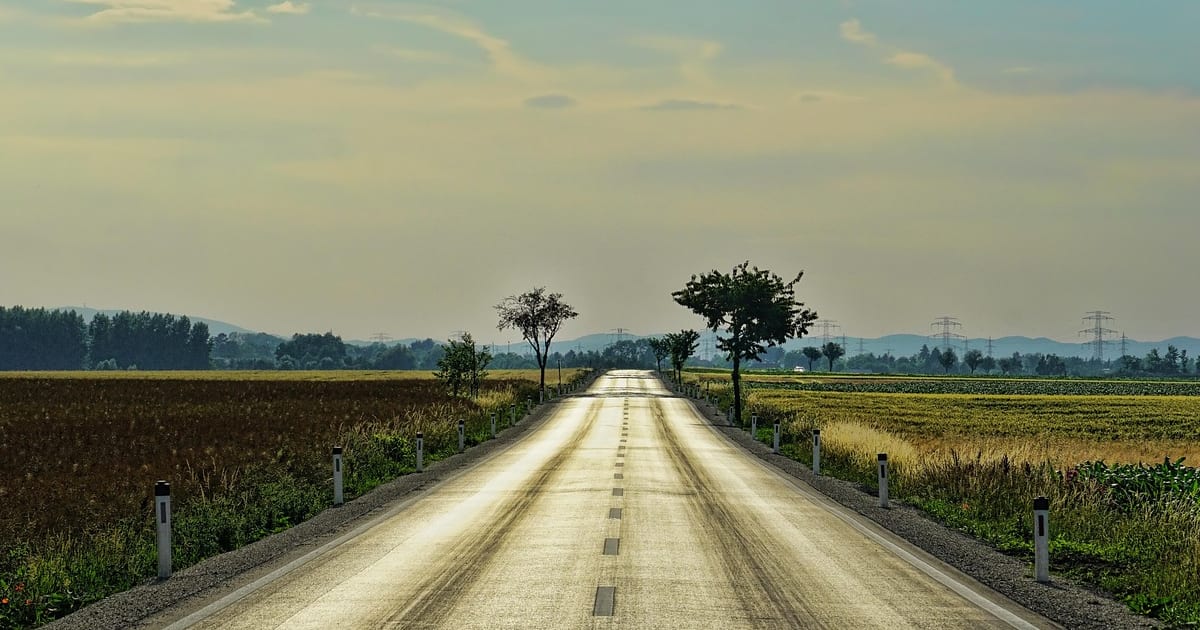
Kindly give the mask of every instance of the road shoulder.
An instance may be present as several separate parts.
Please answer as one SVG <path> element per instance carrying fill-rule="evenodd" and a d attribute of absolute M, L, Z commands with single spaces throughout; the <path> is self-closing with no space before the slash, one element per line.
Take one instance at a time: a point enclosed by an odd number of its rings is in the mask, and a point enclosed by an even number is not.
<path fill-rule="evenodd" d="M 747 432 L 727 425 L 721 413 L 699 401 L 691 401 L 700 416 L 704 417 L 714 429 L 736 445 L 790 479 L 802 491 L 806 487 L 866 519 L 909 544 L 1031 611 L 1068 628 L 1118 630 L 1163 627 L 1156 621 L 1133 613 L 1124 605 L 1073 581 L 1056 576 L 1051 584 L 1042 585 L 1033 580 L 1030 566 L 1022 560 L 1003 554 L 986 544 L 963 533 L 945 527 L 927 517 L 921 511 L 894 501 L 891 509 L 879 508 L 875 497 L 864 492 L 855 483 L 813 474 L 807 466 L 781 455 L 775 455 L 767 445 L 753 440 Z"/>
<path fill-rule="evenodd" d="M 336 508 L 327 509 L 311 519 L 277 534 L 178 571 L 168 580 L 147 582 L 130 590 L 108 597 L 44 627 L 55 630 L 94 630 L 98 628 L 130 628 L 163 626 L 306 558 L 310 554 L 374 524 L 403 509 L 434 487 L 461 474 L 529 437 L 551 417 L 559 402 L 573 399 L 569 396 L 541 405 L 514 427 L 504 430 L 496 438 L 470 448 L 465 452 L 428 465 L 423 473 L 402 476 Z M 590 386 L 597 374 L 585 386 Z"/>

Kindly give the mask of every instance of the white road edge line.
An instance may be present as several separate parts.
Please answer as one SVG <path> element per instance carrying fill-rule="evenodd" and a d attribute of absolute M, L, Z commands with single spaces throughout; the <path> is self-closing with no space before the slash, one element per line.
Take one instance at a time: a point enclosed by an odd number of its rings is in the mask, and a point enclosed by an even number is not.
<path fill-rule="evenodd" d="M 412 496 L 404 499 L 388 510 L 368 520 L 346 533 L 240 588 L 167 626 L 162 630 L 184 630 L 234 604 L 247 596 L 302 566 L 374 528 L 408 508 L 413 503 L 427 496 L 430 490 L 454 480 L 472 471 L 481 465 L 519 445 L 537 433 L 537 428 L 528 431 L 513 442 L 495 450 L 469 466 L 464 467 L 418 492 L 412 492 Z M 581 400 L 597 401 L 599 398 L 582 398 Z"/>
<path fill-rule="evenodd" d="M 750 461 L 768 471 L 793 487 L 800 493 L 870 539 L 985 611 L 1013 627 L 1025 630 L 1038 630 L 1040 626 L 1035 625 L 921 558 L 859 520 L 865 518 L 853 512 L 817 491 L 802 486 L 803 481 L 793 477 L 761 460 L 757 455 L 748 452 L 718 429 L 692 402 L 685 400 L 695 415 L 702 419 L 708 429 L 736 450 L 745 453 Z M 983 588 L 988 589 L 987 585 L 979 584 Z M 1011 603 L 1020 606 L 1016 601 Z M 1060 627 L 1056 624 L 1050 627 Z"/>

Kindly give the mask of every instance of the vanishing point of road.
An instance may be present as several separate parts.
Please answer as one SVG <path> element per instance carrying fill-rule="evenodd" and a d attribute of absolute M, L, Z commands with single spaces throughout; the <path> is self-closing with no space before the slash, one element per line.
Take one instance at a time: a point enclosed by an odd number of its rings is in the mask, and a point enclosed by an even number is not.
<path fill-rule="evenodd" d="M 172 628 L 454 628 L 916 628 L 1055 627 L 1050 623 L 919 551 L 743 451 L 714 428 L 688 400 L 672 395 L 651 372 L 615 371 L 599 378 L 586 392 L 554 401 L 536 428 L 512 444 L 295 561 L 219 598 L 157 618 L 155 624 Z"/>

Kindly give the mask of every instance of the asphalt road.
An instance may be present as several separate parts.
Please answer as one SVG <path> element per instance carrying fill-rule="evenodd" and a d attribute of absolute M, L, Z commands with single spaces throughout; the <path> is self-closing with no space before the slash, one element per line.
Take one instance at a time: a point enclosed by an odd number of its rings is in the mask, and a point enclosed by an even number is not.
<path fill-rule="evenodd" d="M 744 453 L 705 421 L 690 401 L 673 396 L 648 372 L 615 372 L 598 380 L 587 393 L 559 400 L 543 424 L 516 443 L 358 529 L 223 596 L 156 618 L 155 625 L 177 628 L 801 628 L 957 628 L 1053 626 Z"/>

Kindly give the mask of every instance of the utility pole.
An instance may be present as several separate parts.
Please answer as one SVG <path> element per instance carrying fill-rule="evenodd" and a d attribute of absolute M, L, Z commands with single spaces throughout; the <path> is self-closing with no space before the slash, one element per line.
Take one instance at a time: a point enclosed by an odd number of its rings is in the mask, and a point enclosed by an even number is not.
<path fill-rule="evenodd" d="M 1098 310 L 1087 312 L 1083 318 L 1084 322 L 1089 324 L 1088 328 L 1079 331 L 1079 335 L 1090 335 L 1092 339 L 1084 344 L 1093 348 L 1093 359 L 1102 362 L 1104 355 L 1104 346 L 1112 342 L 1106 338 L 1110 335 L 1116 335 L 1117 331 L 1105 328 L 1105 323 L 1114 319 L 1110 312 Z"/>
<path fill-rule="evenodd" d="M 957 340 L 965 340 L 964 336 L 955 332 L 956 329 L 961 329 L 962 325 L 957 318 L 949 316 L 937 317 L 930 327 L 941 327 L 941 332 L 930 336 L 935 340 L 941 338 L 941 349 L 953 349 L 953 342 Z"/>
<path fill-rule="evenodd" d="M 841 328 L 835 320 L 818 320 L 815 324 L 816 328 L 820 329 L 822 334 L 823 344 L 828 344 L 834 336 L 833 332 Z"/>

